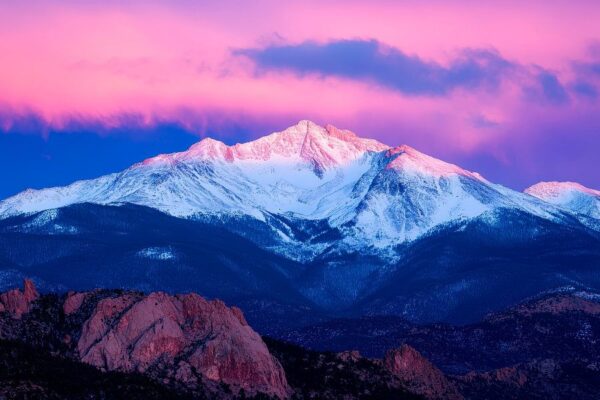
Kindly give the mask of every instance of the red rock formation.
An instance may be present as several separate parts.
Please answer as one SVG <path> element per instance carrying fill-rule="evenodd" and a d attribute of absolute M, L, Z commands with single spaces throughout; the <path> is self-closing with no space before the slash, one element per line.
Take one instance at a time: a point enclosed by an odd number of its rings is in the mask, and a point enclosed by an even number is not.
<path fill-rule="evenodd" d="M 39 296 L 34 284 L 30 279 L 24 279 L 24 290 L 14 289 L 4 293 L 0 294 L 0 312 L 7 311 L 14 319 L 20 319 L 23 314 L 29 312 L 31 303 L 35 301 Z"/>
<path fill-rule="evenodd" d="M 30 279 L 25 279 L 24 282 L 24 295 L 27 302 L 30 303 L 39 298 L 39 294 L 33 282 L 34 281 L 28 280 Z"/>
<path fill-rule="evenodd" d="M 106 370 L 132 371 L 145 372 L 150 369 L 163 371 L 167 375 L 187 385 L 196 385 L 200 379 L 228 384 L 234 389 L 243 388 L 246 393 L 262 392 L 282 398 L 288 397 L 289 390 L 283 369 L 278 362 L 269 352 L 261 337 L 249 327 L 240 309 L 227 307 L 222 301 L 208 301 L 195 294 L 173 296 L 159 292 L 145 296 L 129 294 L 102 300 L 98 303 L 92 315 L 84 324 L 77 346 L 81 359 L 85 362 Z"/>
<path fill-rule="evenodd" d="M 400 348 L 388 351 L 383 362 L 385 367 L 393 374 L 401 380 L 409 389 L 415 393 L 423 396 L 428 399 L 461 399 L 463 398 L 456 388 L 445 376 L 442 372 L 413 348 L 407 345 L 402 345 Z"/>
<path fill-rule="evenodd" d="M 65 301 L 63 305 L 63 310 L 66 315 L 70 315 L 77 312 L 83 303 L 83 302 L 87 296 L 87 293 L 73 292 L 69 292 Z"/>

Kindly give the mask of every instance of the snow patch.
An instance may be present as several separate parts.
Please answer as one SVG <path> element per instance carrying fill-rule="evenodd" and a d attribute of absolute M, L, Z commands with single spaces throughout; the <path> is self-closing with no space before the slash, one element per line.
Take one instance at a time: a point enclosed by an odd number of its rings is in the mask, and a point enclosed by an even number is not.
<path fill-rule="evenodd" d="M 26 233 L 29 232 L 38 232 L 43 229 L 48 234 L 52 235 L 57 234 L 78 234 L 79 230 L 74 226 L 62 224 L 55 222 L 58 219 L 60 210 L 56 209 L 51 209 L 39 213 L 32 220 L 27 223 L 22 225 L 19 230 Z"/>
<path fill-rule="evenodd" d="M 177 259 L 177 257 L 174 251 L 171 247 L 150 247 L 141 250 L 137 252 L 137 256 L 143 258 L 158 260 L 164 260 L 164 261 Z"/>

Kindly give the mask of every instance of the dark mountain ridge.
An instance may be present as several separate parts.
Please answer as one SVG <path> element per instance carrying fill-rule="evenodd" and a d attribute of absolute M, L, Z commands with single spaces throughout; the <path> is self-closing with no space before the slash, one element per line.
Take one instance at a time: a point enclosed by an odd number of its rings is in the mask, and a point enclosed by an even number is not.
<path fill-rule="evenodd" d="M 591 291 L 600 290 L 600 241 L 598 234 L 575 221 L 570 225 L 555 223 L 511 210 L 498 211 L 493 215 L 440 227 L 422 238 L 397 248 L 395 263 L 370 253 L 330 251 L 307 263 L 291 260 L 260 245 L 273 234 L 263 222 L 244 219 L 201 220 L 176 218 L 150 208 L 128 204 L 117 206 L 79 204 L 59 209 L 48 222 L 43 219 L 45 212 L 0 220 L 0 286 L 6 288 L 13 286 L 26 276 L 32 276 L 41 290 L 84 290 L 96 287 L 115 287 L 145 291 L 162 290 L 173 293 L 194 290 L 209 298 L 219 298 L 240 305 L 260 332 L 272 334 L 330 318 L 384 315 L 399 316 L 411 321 L 465 323 L 476 321 L 490 312 L 501 310 L 531 296 L 568 286 Z M 293 228 L 298 236 L 309 238 L 335 234 L 324 222 L 296 224 L 294 220 L 280 221 Z"/>

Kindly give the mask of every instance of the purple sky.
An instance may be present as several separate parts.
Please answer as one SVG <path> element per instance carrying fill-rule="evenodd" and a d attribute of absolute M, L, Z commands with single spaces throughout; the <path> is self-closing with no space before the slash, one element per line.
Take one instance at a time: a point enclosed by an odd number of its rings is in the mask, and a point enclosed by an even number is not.
<path fill-rule="evenodd" d="M 0 198 L 26 188 L 60 184 L 115 171 L 156 153 L 181 150 L 207 134 L 232 144 L 285 128 L 303 118 L 334 125 L 394 145 L 406 143 L 426 153 L 476 171 L 492 180 L 520 190 L 540 180 L 571 180 L 600 189 L 600 3 L 595 1 L 402 1 L 254 2 L 142 1 L 59 1 L 40 0 L 33 6 L 8 1 L 0 4 L 0 133 Z"/>

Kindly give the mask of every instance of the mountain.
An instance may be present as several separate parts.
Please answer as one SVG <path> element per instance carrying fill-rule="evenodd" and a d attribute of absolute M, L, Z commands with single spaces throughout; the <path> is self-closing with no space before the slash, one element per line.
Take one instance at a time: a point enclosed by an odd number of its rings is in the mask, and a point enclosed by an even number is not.
<path fill-rule="evenodd" d="M 526 189 L 524 192 L 551 204 L 558 206 L 569 212 L 574 214 L 585 224 L 597 230 L 600 230 L 600 191 L 588 188 L 578 183 L 572 182 L 541 182 Z"/>
<path fill-rule="evenodd" d="M 216 218 L 222 220 L 249 218 L 266 225 L 272 236 L 274 250 L 282 246 L 295 258 L 301 260 L 313 258 L 325 251 L 326 246 L 318 244 L 306 245 L 306 241 L 294 234 L 293 229 L 282 220 L 315 222 L 320 221 L 341 233 L 340 249 L 373 248 L 383 249 L 418 238 L 433 228 L 449 222 L 477 217 L 501 208 L 512 208 L 549 219 L 561 219 L 561 211 L 533 198 L 490 183 L 479 175 L 425 155 L 408 146 L 390 147 L 371 139 L 362 139 L 350 132 L 330 126 L 322 127 L 308 121 L 301 121 L 297 125 L 251 142 L 229 146 L 207 137 L 184 152 L 157 156 L 135 165 L 122 172 L 87 181 L 77 182 L 67 187 L 27 191 L 0 202 L 0 218 L 54 209 L 77 203 L 114 204 L 130 203 L 155 208 L 173 216 L 199 219 Z"/>
<path fill-rule="evenodd" d="M 229 146 L 210 138 L 204 139 L 185 152 L 158 156 L 135 165 L 120 173 L 89 181 L 77 182 L 67 187 L 25 192 L 4 201 L 0 207 L 0 215 L 7 216 L 61 207 L 72 204 L 86 202 L 101 204 L 130 203 L 152 207 L 178 217 L 219 214 L 249 215 L 262 220 L 266 214 L 291 214 L 313 219 L 323 218 L 341 206 L 336 202 L 351 190 L 345 187 L 351 184 L 371 166 L 371 157 L 375 152 L 385 151 L 388 147 L 373 140 L 361 139 L 347 131 L 340 131 L 332 127 L 323 128 L 305 120 L 297 125 L 248 143 Z M 328 194 L 331 200 L 320 200 Z M 338 194 L 334 193 L 345 189 L 346 193 Z"/>
<path fill-rule="evenodd" d="M 526 189 L 525 193 L 529 194 L 549 203 L 557 205 L 577 214 L 581 214 L 596 218 L 600 218 L 600 191 L 591 189 L 574 182 L 540 182 Z"/>
<path fill-rule="evenodd" d="M 296 125 L 251 142 L 231 146 L 206 138 L 184 152 L 153 157 L 118 173 L 60 188 L 29 190 L 0 202 L 0 287 L 9 288 L 25 276 L 32 276 L 42 290 L 87 290 L 97 286 L 171 292 L 194 291 L 240 305 L 253 325 L 262 333 L 279 334 L 283 330 L 340 316 L 395 315 L 419 322 L 446 321 L 466 323 L 540 293 L 571 287 L 592 292 L 600 290 L 600 225 L 592 214 L 584 214 L 527 193 L 517 192 L 491 182 L 476 173 L 436 159 L 407 146 L 390 147 L 331 126 L 321 127 L 306 120 Z"/>
<path fill-rule="evenodd" d="M 316 351 L 342 351 L 353 349 L 369 357 L 382 357 L 391 349 L 406 344 L 415 348 L 446 373 L 461 375 L 470 371 L 483 372 L 525 363 L 535 360 L 552 360 L 559 362 L 578 360 L 587 360 L 591 363 L 600 361 L 600 350 L 597 345 L 600 334 L 600 295 L 579 291 L 547 294 L 524 302 L 504 310 L 490 314 L 481 320 L 467 325 L 435 324 L 419 325 L 398 317 L 364 317 L 360 319 L 337 319 L 291 331 L 283 338 L 288 341 Z"/>
<path fill-rule="evenodd" d="M 150 208 L 135 205 L 105 206 L 86 204 L 77 204 L 56 210 L 9 218 L 0 222 L 0 290 L 12 287 L 26 276 L 34 276 L 42 291 L 89 290 L 99 287 L 120 287 L 144 291 L 163 290 L 171 293 L 197 291 L 211 298 L 219 298 L 238 304 L 260 300 L 256 307 L 277 304 L 289 315 L 299 309 L 308 317 L 319 314 L 307 306 L 307 301 L 292 284 L 304 268 L 301 264 L 261 248 L 249 240 L 218 226 L 199 221 L 176 218 Z"/>

